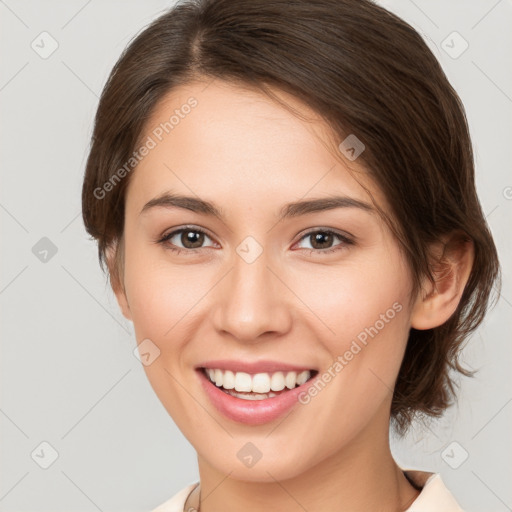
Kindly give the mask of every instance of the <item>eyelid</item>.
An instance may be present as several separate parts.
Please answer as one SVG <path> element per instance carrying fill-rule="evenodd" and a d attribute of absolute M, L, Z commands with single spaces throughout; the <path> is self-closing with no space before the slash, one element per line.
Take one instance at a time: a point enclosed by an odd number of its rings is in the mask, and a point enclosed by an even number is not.
<path fill-rule="evenodd" d="M 317 249 L 302 248 L 298 249 L 308 251 L 308 253 L 323 254 L 337 251 L 348 245 L 353 245 L 355 242 L 355 237 L 348 233 L 339 231 L 333 228 L 318 226 L 320 227 L 311 228 L 301 233 L 297 241 L 292 245 L 294 246 L 307 237 L 317 233 L 327 233 L 338 237 L 341 242 L 330 248 L 322 249 Z M 169 244 L 167 248 L 177 253 L 184 252 L 192 254 L 202 249 L 212 248 L 210 247 L 201 247 L 192 249 L 170 246 L 169 241 L 174 236 L 184 231 L 194 231 L 203 234 L 212 240 L 216 238 L 211 236 L 207 230 L 194 225 L 186 225 L 175 228 L 159 237 L 155 242 L 162 244 Z"/>
<path fill-rule="evenodd" d="M 319 254 L 319 255 L 333 252 L 344 249 L 342 248 L 346 246 L 355 244 L 355 237 L 345 232 L 339 231 L 335 229 L 331 228 L 323 227 L 319 226 L 308 230 L 305 232 L 301 233 L 297 241 L 292 245 L 294 246 L 299 243 L 304 239 L 316 233 L 325 233 L 332 234 L 340 240 L 340 243 L 335 245 L 332 247 L 324 249 L 319 249 L 302 248 L 298 249 L 308 251 L 309 254 Z"/>
<path fill-rule="evenodd" d="M 179 227 L 175 228 L 165 233 L 159 237 L 154 241 L 157 243 L 166 243 L 169 239 L 178 234 L 184 231 L 194 231 L 203 234 L 212 240 L 215 238 L 205 229 L 194 225 L 186 225 Z M 190 249 L 178 247 L 176 249 L 189 252 L 193 252 L 202 249 L 207 247 L 203 247 L 194 249 Z"/>
<path fill-rule="evenodd" d="M 300 233 L 298 236 L 298 241 L 302 240 L 306 236 L 319 232 L 326 233 L 330 233 L 340 237 L 342 239 L 349 241 L 355 241 L 355 237 L 346 231 L 342 231 L 337 229 L 324 226 L 317 226 L 319 227 L 309 228 L 305 231 Z"/>

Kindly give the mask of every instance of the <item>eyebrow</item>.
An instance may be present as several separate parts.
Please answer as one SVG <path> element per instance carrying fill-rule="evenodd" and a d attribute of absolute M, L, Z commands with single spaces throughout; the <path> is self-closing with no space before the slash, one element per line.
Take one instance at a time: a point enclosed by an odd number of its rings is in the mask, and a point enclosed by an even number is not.
<path fill-rule="evenodd" d="M 374 207 L 368 203 L 346 196 L 328 196 L 330 197 L 307 200 L 302 200 L 286 204 L 280 209 L 279 220 L 297 217 L 312 213 L 340 208 L 358 208 L 367 211 L 373 211 Z M 225 223 L 225 214 L 221 209 L 211 202 L 195 197 L 169 193 L 165 193 L 147 202 L 141 210 L 140 215 L 154 208 L 179 208 L 186 209 L 201 214 L 215 217 Z"/>

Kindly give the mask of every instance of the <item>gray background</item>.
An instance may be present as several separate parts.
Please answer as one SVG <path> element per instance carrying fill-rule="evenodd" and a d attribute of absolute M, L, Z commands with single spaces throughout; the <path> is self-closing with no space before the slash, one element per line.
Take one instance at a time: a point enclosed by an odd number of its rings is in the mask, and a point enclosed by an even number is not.
<path fill-rule="evenodd" d="M 0 0 L 1 66 L 0 70 L 1 162 L 0 214 L 2 249 L 0 281 L 1 333 L 2 337 L 0 426 L 1 430 L 0 505 L 1 511 L 122 511 L 149 510 L 198 477 L 194 452 L 156 398 L 133 351 L 136 345 L 131 324 L 123 318 L 97 264 L 95 244 L 88 239 L 81 222 L 80 205 L 81 181 L 98 97 L 113 64 L 130 39 L 172 3 L 168 1 L 75 0 L 71 1 Z M 512 510 L 510 429 L 512 421 L 511 357 L 510 340 L 512 310 L 510 225 L 512 206 L 511 145 L 512 113 L 512 2 L 491 0 L 469 1 L 386 0 L 380 3 L 405 19 L 423 34 L 465 104 L 476 151 L 478 190 L 503 263 L 503 295 L 463 353 L 467 364 L 480 370 L 476 378 L 461 380 L 460 402 L 441 420 L 413 430 L 404 441 L 392 440 L 395 457 L 404 467 L 438 471 L 467 512 Z M 50 51 L 53 39 L 59 47 L 44 59 L 40 53 Z M 457 31 L 470 46 L 460 55 L 464 41 L 452 32 Z M 51 463 L 53 449 L 59 457 L 46 469 L 40 467 Z"/>

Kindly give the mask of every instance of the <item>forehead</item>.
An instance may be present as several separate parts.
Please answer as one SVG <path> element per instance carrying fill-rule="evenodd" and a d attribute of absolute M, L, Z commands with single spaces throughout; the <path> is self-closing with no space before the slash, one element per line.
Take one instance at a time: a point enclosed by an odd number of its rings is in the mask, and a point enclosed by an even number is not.
<path fill-rule="evenodd" d="M 379 203 L 379 194 L 362 165 L 347 161 L 334 145 L 336 141 L 327 125 L 318 114 L 293 97 L 281 91 L 272 91 L 308 120 L 302 119 L 260 91 L 221 81 L 215 80 L 210 82 L 197 82 L 179 86 L 167 94 L 155 107 L 142 132 L 139 143 L 152 146 L 137 166 L 131 177 L 127 200 L 141 209 L 145 202 L 169 190 L 250 208 L 273 208 L 273 203 L 278 204 L 306 196 L 325 197 L 340 193 L 368 202 L 368 195 L 360 183 L 370 190 Z M 357 175 L 357 181 L 349 170 L 349 166 Z"/>

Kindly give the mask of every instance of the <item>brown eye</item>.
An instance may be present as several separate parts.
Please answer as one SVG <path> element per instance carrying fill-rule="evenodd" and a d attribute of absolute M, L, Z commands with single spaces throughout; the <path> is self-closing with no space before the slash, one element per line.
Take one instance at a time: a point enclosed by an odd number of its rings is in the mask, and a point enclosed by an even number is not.
<path fill-rule="evenodd" d="M 185 248 L 194 249 L 200 247 L 204 241 L 205 236 L 202 232 L 190 230 L 182 230 L 180 240 Z"/>
<path fill-rule="evenodd" d="M 325 249 L 330 247 L 334 239 L 333 233 L 323 232 L 317 232 L 312 234 L 308 235 L 312 243 L 312 247 L 316 249 Z"/>
<path fill-rule="evenodd" d="M 206 239 L 211 239 L 205 232 L 197 228 L 181 228 L 181 229 L 173 231 L 161 238 L 158 242 L 163 244 L 168 248 L 175 251 L 187 250 L 192 251 L 203 248 L 203 245 Z"/>
<path fill-rule="evenodd" d="M 302 247 L 310 253 L 319 253 L 319 254 L 332 252 L 343 249 L 345 247 L 354 243 L 350 238 L 343 234 L 324 229 L 322 230 L 311 231 L 303 236 L 300 240 L 308 240 L 311 247 Z M 333 244 L 336 239 L 340 240 L 340 242 Z"/>

